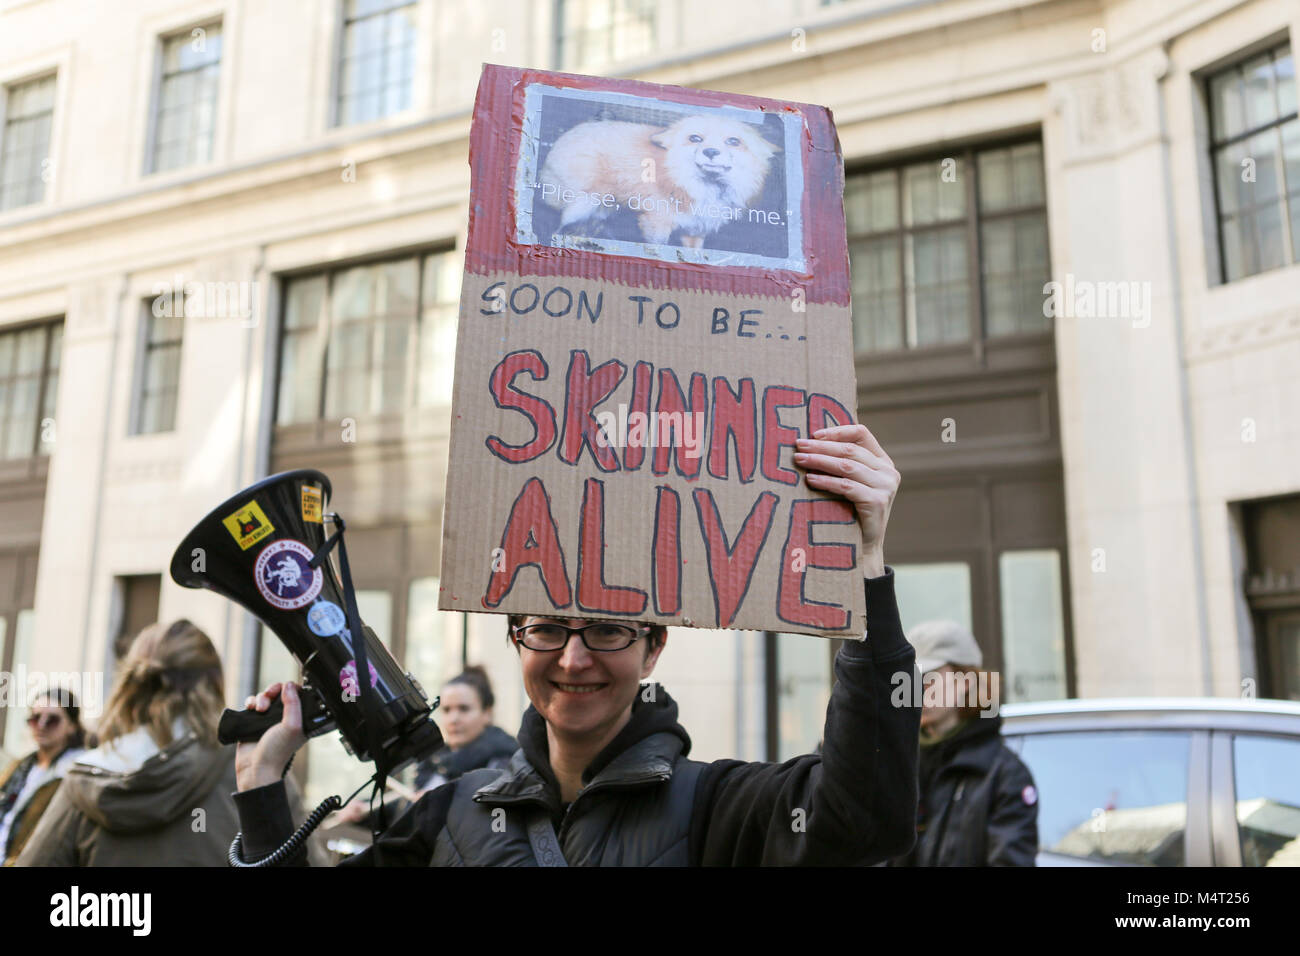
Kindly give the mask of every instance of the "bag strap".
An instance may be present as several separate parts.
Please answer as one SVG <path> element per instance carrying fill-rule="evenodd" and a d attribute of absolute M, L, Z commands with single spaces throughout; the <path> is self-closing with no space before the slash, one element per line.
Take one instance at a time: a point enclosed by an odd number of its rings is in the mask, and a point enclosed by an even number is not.
<path fill-rule="evenodd" d="M 340 515 L 332 512 L 331 517 L 336 529 L 309 562 L 309 566 L 314 570 L 325 560 L 334 546 L 338 545 L 341 583 L 344 597 L 347 631 L 356 669 L 358 700 L 362 714 L 369 755 L 376 769 L 372 803 L 376 794 L 380 797 L 376 824 L 372 826 L 372 836 L 375 840 L 386 827 L 384 796 L 388 767 L 382 748 L 376 715 L 379 704 L 370 680 L 370 667 L 367 655 L 366 639 L 356 600 L 344 537 L 346 525 Z"/>
<path fill-rule="evenodd" d="M 568 865 L 563 855 L 548 811 L 543 808 L 535 808 L 528 817 L 527 830 L 530 844 L 538 866 L 543 867 L 567 867 Z"/>

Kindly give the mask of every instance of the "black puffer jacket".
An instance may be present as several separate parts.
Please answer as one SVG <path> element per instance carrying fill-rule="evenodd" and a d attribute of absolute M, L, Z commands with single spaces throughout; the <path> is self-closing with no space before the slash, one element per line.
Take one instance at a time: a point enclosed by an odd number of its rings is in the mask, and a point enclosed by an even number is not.
<path fill-rule="evenodd" d="M 1037 795 L 1032 776 L 1022 761 L 1005 745 L 1001 737 L 1001 716 L 971 718 L 950 738 L 920 751 L 919 773 L 920 791 L 917 843 L 909 853 L 891 862 L 897 866 L 1034 866 L 1038 846 L 1037 823 Z"/>
<path fill-rule="evenodd" d="M 677 721 L 677 705 L 658 685 L 654 695 L 638 695 L 628 724 L 584 771 L 582 791 L 565 807 L 548 760 L 545 724 L 531 707 L 518 734 L 521 748 L 506 771 L 479 770 L 426 794 L 372 846 L 343 865 L 536 865 L 526 828 L 532 815 L 548 812 L 569 865 L 740 865 L 840 864 L 883 860 L 907 851 L 915 837 L 919 708 L 891 706 L 892 675 L 913 672 L 915 653 L 900 629 L 891 571 L 867 585 L 868 640 L 846 642 L 834 662 L 837 679 L 825 719 L 824 754 L 797 757 L 780 764 L 723 760 L 706 763 L 689 760 L 690 738 Z M 236 794 L 246 860 L 262 859 L 293 832 L 280 783 Z"/>
<path fill-rule="evenodd" d="M 482 768 L 503 769 L 508 765 L 511 757 L 518 749 L 518 742 L 498 727 L 490 725 L 473 741 L 456 751 L 444 746 L 419 765 L 415 779 L 415 789 L 423 791 L 430 786 L 430 782 L 440 776 L 446 782 L 453 781 L 468 772 Z"/>

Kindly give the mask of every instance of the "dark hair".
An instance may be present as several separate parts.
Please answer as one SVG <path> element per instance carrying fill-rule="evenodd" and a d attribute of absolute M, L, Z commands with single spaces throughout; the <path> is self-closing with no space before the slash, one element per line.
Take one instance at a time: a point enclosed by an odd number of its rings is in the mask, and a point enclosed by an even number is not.
<path fill-rule="evenodd" d="M 650 630 L 647 636 L 647 655 L 654 649 L 661 646 L 665 643 L 667 635 L 667 626 L 650 624 Z M 508 644 L 514 644 L 511 632 L 512 627 L 522 624 L 523 619 L 529 615 L 517 614 L 509 614 L 507 620 L 506 636 Z M 628 622 L 634 624 L 640 622 Z"/>
<path fill-rule="evenodd" d="M 80 709 L 76 702 L 75 696 L 71 690 L 57 685 L 52 685 L 32 698 L 33 705 L 39 701 L 47 701 L 59 708 L 66 714 L 72 727 L 72 733 L 68 738 L 68 747 L 84 747 L 86 742 L 86 731 L 80 722 L 79 715 Z"/>
<path fill-rule="evenodd" d="M 492 708 L 494 704 L 494 698 L 489 677 L 485 669 L 480 665 L 468 665 L 462 673 L 446 682 L 445 687 L 457 684 L 467 685 L 476 691 L 482 708 L 486 710 Z"/>

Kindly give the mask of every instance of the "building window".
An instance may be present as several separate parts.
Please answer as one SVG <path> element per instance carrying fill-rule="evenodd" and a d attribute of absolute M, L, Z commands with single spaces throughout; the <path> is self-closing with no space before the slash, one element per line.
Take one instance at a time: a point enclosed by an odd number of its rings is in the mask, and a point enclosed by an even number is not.
<path fill-rule="evenodd" d="M 1050 331 L 1050 320 L 1044 316 L 1043 289 L 1049 277 L 1045 196 L 1041 143 L 1031 142 L 995 148 L 960 151 L 946 157 L 850 176 L 845 184 L 845 205 L 852 270 L 855 350 L 873 352 L 961 343 L 981 338 Z"/>
<path fill-rule="evenodd" d="M 826 642 L 801 634 L 776 633 L 775 637 L 777 672 L 776 688 L 777 732 L 777 760 L 782 761 L 813 752 L 821 742 L 833 682 L 831 657 L 827 652 Z"/>
<path fill-rule="evenodd" d="M 1244 595 L 1253 617 L 1260 696 L 1300 701 L 1300 494 L 1243 503 L 1241 507 L 1242 528 L 1247 557 L 1247 572 L 1244 578 Z"/>
<path fill-rule="evenodd" d="M 220 22 L 162 40 L 161 72 L 155 118 L 150 170 L 159 172 L 207 162 L 212 158 L 222 45 L 222 28 Z"/>
<path fill-rule="evenodd" d="M 900 620 L 906 633 L 922 622 L 933 620 L 952 620 L 968 630 L 973 630 L 971 567 L 965 562 L 956 561 L 893 565 L 897 602 L 900 612 Z"/>
<path fill-rule="evenodd" d="M 0 334 L 0 459 L 22 459 L 51 453 L 54 440 L 53 417 L 57 394 L 63 323 L 46 323 Z"/>
<path fill-rule="evenodd" d="M 1283 44 L 1212 75 L 1207 82 L 1211 125 L 1211 155 L 1216 185 L 1222 274 L 1226 282 L 1300 261 L 1300 134 L 1293 58 L 1289 44 Z"/>
<path fill-rule="evenodd" d="M 45 184 L 50 177 L 47 169 L 55 94 L 55 76 L 49 76 L 12 85 L 6 88 L 4 100 L 4 124 L 0 139 L 0 211 L 40 202 L 45 198 Z"/>
<path fill-rule="evenodd" d="M 349 415 L 395 411 L 408 406 L 409 359 L 414 340 L 417 311 L 417 262 L 414 258 L 344 270 L 333 277 L 329 312 L 330 334 L 326 350 L 325 417 L 333 419 Z"/>
<path fill-rule="evenodd" d="M 654 0 L 557 0 L 557 62 L 561 70 L 596 72 L 615 64 L 643 57 L 655 48 L 656 13 Z"/>
<path fill-rule="evenodd" d="M 429 257 L 424 262 L 421 298 L 421 327 L 419 377 L 419 405 L 451 405 L 462 268 L 462 258 L 448 253 Z"/>
<path fill-rule="evenodd" d="M 1004 702 L 1015 702 L 1060 699 L 1067 696 L 1064 597 L 1059 553 L 1055 549 L 1005 551 L 999 557 L 999 578 L 1003 640 L 1003 673 L 1001 695 Z"/>
<path fill-rule="evenodd" d="M 415 40 L 417 33 L 415 0 L 347 0 L 343 28 L 338 81 L 337 123 L 343 125 L 373 121 L 410 108 L 413 84 Z"/>
<path fill-rule="evenodd" d="M 284 424 L 395 412 L 417 405 L 425 407 L 450 403 L 461 258 L 452 251 L 348 268 L 330 273 L 291 280 L 288 285 L 281 346 L 277 423 Z"/>
<path fill-rule="evenodd" d="M 143 629 L 159 620 L 161 586 L 161 575 L 155 574 L 120 576 L 114 580 L 119 602 L 118 610 L 119 618 L 113 639 L 112 646 L 115 661 L 120 661 L 125 657 L 135 639 Z"/>
<path fill-rule="evenodd" d="M 147 434 L 174 430 L 175 425 L 184 324 L 183 316 L 157 315 L 153 304 L 159 300 L 148 300 L 145 305 L 138 367 L 135 414 L 131 434 Z"/>
<path fill-rule="evenodd" d="M 438 610 L 439 580 L 436 576 L 414 579 L 409 583 L 406 625 L 405 668 L 420 680 L 432 699 L 444 683 L 462 671 L 465 664 L 466 623 L 464 613 Z"/>

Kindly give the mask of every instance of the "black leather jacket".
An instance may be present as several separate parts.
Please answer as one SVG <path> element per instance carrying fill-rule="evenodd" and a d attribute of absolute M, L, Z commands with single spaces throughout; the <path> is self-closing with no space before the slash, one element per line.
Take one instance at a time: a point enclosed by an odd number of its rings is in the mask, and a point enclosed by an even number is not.
<path fill-rule="evenodd" d="M 950 738 L 920 752 L 920 802 L 917 843 L 908 854 L 891 862 L 894 866 L 1034 866 L 1038 848 L 1036 788 L 1027 766 L 1002 742 L 1000 716 L 972 718 Z"/>
<path fill-rule="evenodd" d="M 583 790 L 566 806 L 549 765 L 544 721 L 530 706 L 519 732 L 520 748 L 505 771 L 476 770 L 427 794 L 369 848 L 341 865 L 536 865 L 526 829 L 531 815 L 548 812 L 569 866 L 842 864 L 883 860 L 907 851 L 915 837 L 919 707 L 891 705 L 892 674 L 912 672 L 915 655 L 899 624 L 891 572 L 867 583 L 868 640 L 846 642 L 835 659 L 836 682 L 827 714 L 823 754 L 798 757 L 781 764 L 722 760 L 706 763 L 689 760 L 690 738 L 677 721 L 677 705 L 658 685 L 652 699 L 638 694 L 630 721 L 583 773 Z M 292 832 L 279 783 L 237 794 L 246 860 L 262 859 Z"/>

